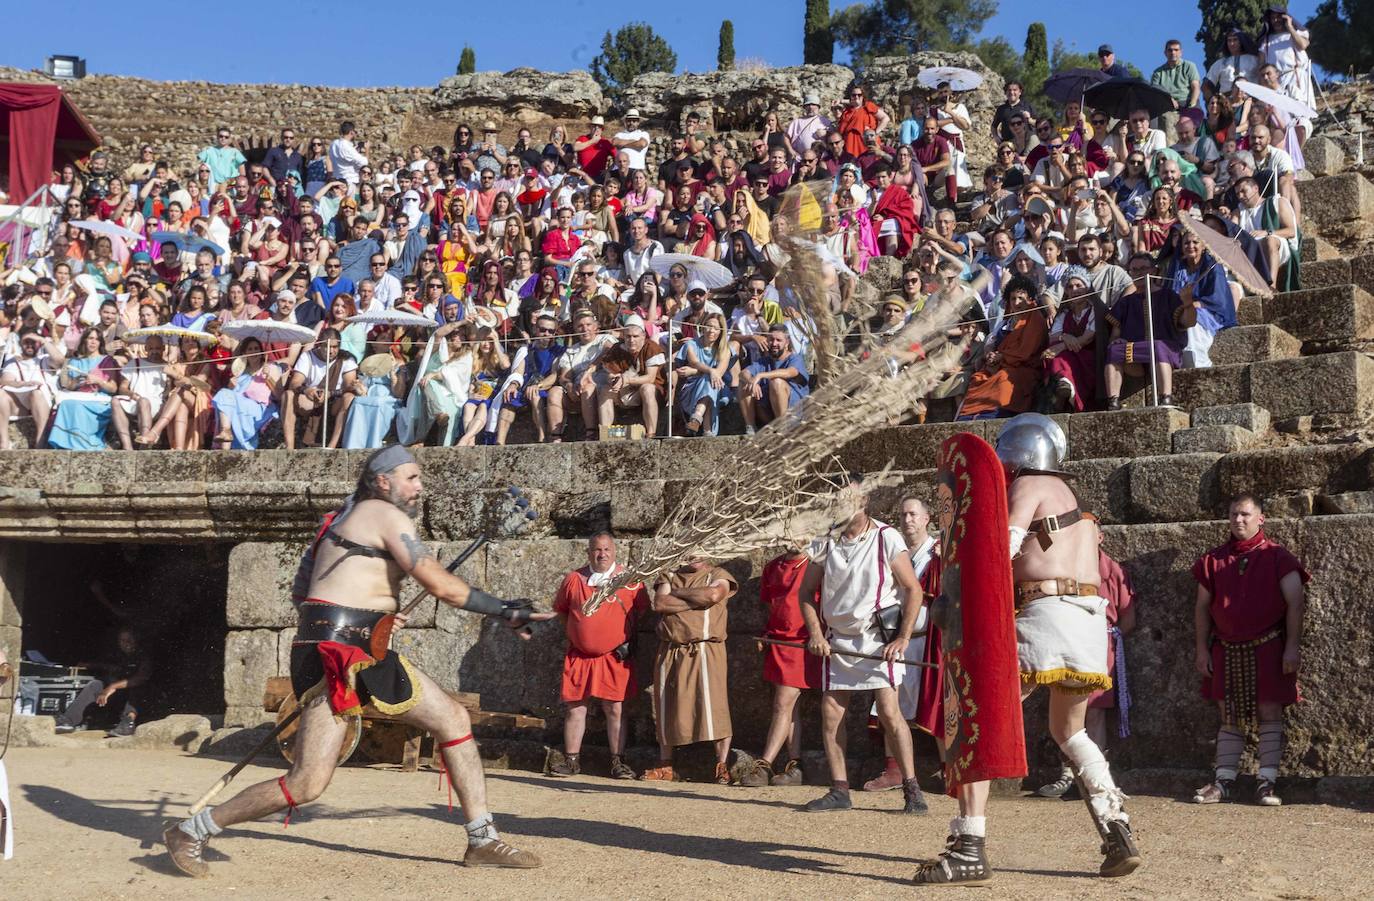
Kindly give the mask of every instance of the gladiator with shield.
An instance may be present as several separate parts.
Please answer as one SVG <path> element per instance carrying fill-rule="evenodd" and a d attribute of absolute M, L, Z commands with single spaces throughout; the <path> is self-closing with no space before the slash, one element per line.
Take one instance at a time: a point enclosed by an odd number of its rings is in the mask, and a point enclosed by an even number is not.
<path fill-rule="evenodd" d="M 292 766 L 286 775 L 251 786 L 217 807 L 203 809 L 162 833 L 171 860 L 181 872 L 200 878 L 210 873 L 202 854 L 208 841 L 225 829 L 315 800 L 323 793 L 335 771 L 347 730 L 346 720 L 369 704 L 401 721 L 432 733 L 467 819 L 465 865 L 527 868 L 541 865 L 536 854 L 515 848 L 500 839 L 486 803 L 484 774 L 466 710 L 402 655 L 376 646 L 374 631 L 405 622 L 398 614 L 398 593 L 407 574 L 442 602 L 459 609 L 499 618 L 514 629 L 552 618 L 554 613 L 535 613 L 527 602 L 504 601 L 472 586 L 446 570 L 417 535 L 415 524 L 423 489 L 420 466 L 402 445 L 392 445 L 374 452 L 363 465 L 356 491 L 339 511 L 327 515 L 299 568 L 292 596 L 300 615 L 292 649 L 291 679 L 302 710 Z"/>

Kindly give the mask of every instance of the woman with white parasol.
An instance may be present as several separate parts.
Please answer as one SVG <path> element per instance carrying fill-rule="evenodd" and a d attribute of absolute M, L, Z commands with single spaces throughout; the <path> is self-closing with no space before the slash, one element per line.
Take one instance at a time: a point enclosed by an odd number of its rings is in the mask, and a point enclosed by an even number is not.
<path fill-rule="evenodd" d="M 957 67 L 937 67 L 923 70 L 917 76 L 918 85 L 933 90 L 929 105 L 929 113 L 937 118 L 941 135 L 949 141 L 951 148 L 951 169 L 956 178 L 956 186 L 961 189 L 974 187 L 969 171 L 963 136 L 972 126 L 971 117 L 966 106 L 955 98 L 956 91 L 960 93 L 976 89 L 983 81 L 982 76 L 975 72 Z"/>
<path fill-rule="evenodd" d="M 210 399 L 213 393 L 214 365 L 205 354 L 205 347 L 218 340 L 212 335 L 187 329 L 177 329 L 180 351 L 178 361 L 165 366 L 170 389 L 154 423 L 134 439 L 136 446 L 153 447 L 159 442 L 164 432 L 171 430 L 170 447 L 175 450 L 200 450 L 210 426 Z"/>
<path fill-rule="evenodd" d="M 284 371 L 279 364 L 268 359 L 261 340 L 250 336 L 238 342 L 229 385 L 217 391 L 212 400 L 217 421 L 214 443 L 216 449 L 256 450 L 263 429 L 280 414 L 276 399 L 282 388 Z"/>

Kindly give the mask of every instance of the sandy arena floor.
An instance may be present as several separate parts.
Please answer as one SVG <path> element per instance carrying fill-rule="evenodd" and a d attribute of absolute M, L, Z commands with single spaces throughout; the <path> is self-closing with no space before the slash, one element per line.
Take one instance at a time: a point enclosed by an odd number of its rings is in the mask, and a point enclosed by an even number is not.
<path fill-rule="evenodd" d="M 17 857 L 0 865 L 0 896 L 7 899 L 314 898 L 322 899 L 475 897 L 498 898 L 910 898 L 913 858 L 939 849 L 954 802 L 937 797 L 927 818 L 903 818 L 892 812 L 900 796 L 856 794 L 854 811 L 808 815 L 795 808 L 819 793 L 815 787 L 752 790 L 685 784 L 620 783 L 591 776 L 559 781 L 527 773 L 497 772 L 488 779 L 492 807 L 507 838 L 544 856 L 545 867 L 532 871 L 469 871 L 455 865 L 465 845 L 457 814 L 449 814 L 434 773 L 405 774 L 380 768 L 345 768 L 322 800 L 298 813 L 285 831 L 279 820 L 232 829 L 210 845 L 211 879 L 199 881 L 175 875 L 156 840 L 163 818 L 175 816 L 229 767 L 225 762 L 161 752 L 13 748 L 6 758 L 16 810 Z M 1374 815 L 1337 807 L 1297 805 L 1268 810 L 1242 804 L 1205 808 L 1158 798 L 1139 798 L 1132 805 L 1147 865 L 1131 877 L 1107 883 L 1096 876 L 1098 848 L 1082 803 L 1037 800 L 993 801 L 990 852 L 999 876 L 978 897 L 1058 899 L 1106 897 L 1356 898 L 1374 895 L 1368 856 L 1374 845 Z M 253 766 L 238 777 L 237 787 L 281 772 Z"/>

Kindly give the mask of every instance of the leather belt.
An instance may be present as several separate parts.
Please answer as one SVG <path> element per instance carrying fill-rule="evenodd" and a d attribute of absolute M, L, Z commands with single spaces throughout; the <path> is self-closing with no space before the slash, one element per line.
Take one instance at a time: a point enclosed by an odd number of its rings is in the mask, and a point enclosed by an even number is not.
<path fill-rule="evenodd" d="M 298 627 L 293 643 L 335 642 L 369 650 L 373 627 L 387 614 L 381 611 L 369 610 L 339 605 L 308 602 L 303 602 L 299 607 Z"/>
<path fill-rule="evenodd" d="M 1015 586 L 1015 606 L 1018 610 L 1032 601 L 1051 596 L 1098 596 L 1100 586 L 1096 584 L 1080 583 L 1077 579 L 1067 578 L 1060 578 L 1018 582 Z M 1048 593 L 1041 588 L 1047 583 L 1053 583 L 1055 590 Z"/>
<path fill-rule="evenodd" d="M 1054 534 L 1077 523 L 1084 518 L 1080 508 L 1076 507 L 1065 513 L 1057 515 L 1051 515 L 1031 522 L 1027 530 L 1029 535 L 1034 535 L 1042 551 L 1048 550 L 1053 543 Z"/>

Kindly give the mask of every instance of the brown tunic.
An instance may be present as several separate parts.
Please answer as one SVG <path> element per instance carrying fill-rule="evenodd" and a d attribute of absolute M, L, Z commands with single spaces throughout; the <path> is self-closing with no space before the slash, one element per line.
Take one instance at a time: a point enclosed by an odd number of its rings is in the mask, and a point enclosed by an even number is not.
<path fill-rule="evenodd" d="M 732 731 L 727 691 L 727 662 L 724 642 L 727 634 L 728 600 L 739 590 L 736 581 L 723 569 L 712 568 L 694 572 L 681 570 L 669 577 L 674 587 L 703 588 L 714 582 L 724 582 L 728 585 L 726 600 L 712 607 L 662 615 L 657 628 L 659 640 L 655 661 L 652 696 L 654 713 L 661 744 L 671 747 L 731 737 Z"/>

